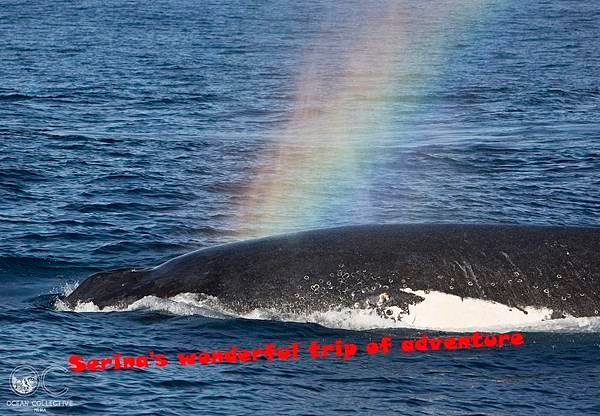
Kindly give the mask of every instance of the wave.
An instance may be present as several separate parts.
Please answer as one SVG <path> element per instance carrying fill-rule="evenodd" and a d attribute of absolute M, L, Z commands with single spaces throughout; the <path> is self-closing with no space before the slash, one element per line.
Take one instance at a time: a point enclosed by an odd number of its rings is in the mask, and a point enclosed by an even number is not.
<path fill-rule="evenodd" d="M 0 255 L 0 271 L 4 271 L 8 273 L 13 272 L 31 273 L 40 271 L 41 270 L 50 270 L 74 268 L 84 268 L 90 270 L 96 270 L 89 267 L 85 267 L 74 262 L 70 262 L 59 258 L 6 255 Z"/>
<path fill-rule="evenodd" d="M 112 306 L 100 308 L 91 302 L 81 303 L 72 308 L 60 299 L 56 300 L 55 309 L 64 312 L 68 311 L 82 313 L 148 311 L 184 316 L 198 315 L 210 318 L 225 319 L 235 318 L 303 323 L 313 323 L 335 329 L 358 330 L 389 329 L 393 328 L 440 331 L 445 332 L 505 332 L 518 330 L 528 332 L 600 332 L 600 317 L 567 317 L 560 319 L 550 319 L 553 310 L 532 308 L 516 309 L 496 302 L 460 297 L 436 291 L 427 292 L 406 290 L 425 298 L 423 302 L 410 306 L 408 312 L 396 307 L 389 308 L 383 314 L 374 309 L 366 308 L 337 308 L 326 311 L 318 311 L 306 313 L 286 312 L 284 308 L 255 309 L 248 313 L 240 314 L 226 307 L 216 297 L 194 293 L 183 293 L 166 299 L 148 295 L 126 307 Z M 74 286 L 67 286 L 64 293 L 65 296 L 73 290 Z"/>

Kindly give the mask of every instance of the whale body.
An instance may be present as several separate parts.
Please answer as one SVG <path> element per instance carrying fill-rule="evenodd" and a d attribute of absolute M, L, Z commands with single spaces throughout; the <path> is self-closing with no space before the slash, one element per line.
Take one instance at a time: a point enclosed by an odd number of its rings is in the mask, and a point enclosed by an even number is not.
<path fill-rule="evenodd" d="M 422 293 L 436 292 L 499 303 L 525 312 L 527 308 L 544 308 L 553 311 L 550 318 L 600 316 L 600 228 L 499 225 L 454 225 L 446 224 L 424 225 L 408 224 L 404 225 L 361 225 L 308 231 L 231 243 L 195 251 L 172 259 L 156 267 L 140 269 L 127 268 L 94 274 L 81 283 L 65 300 L 70 305 L 91 301 L 98 307 L 125 307 L 148 295 L 167 298 L 183 293 L 196 293 L 215 297 L 230 310 L 241 313 L 263 308 L 300 313 L 331 310 L 337 308 L 370 307 L 385 316 L 392 306 L 404 311 L 424 300 Z"/>

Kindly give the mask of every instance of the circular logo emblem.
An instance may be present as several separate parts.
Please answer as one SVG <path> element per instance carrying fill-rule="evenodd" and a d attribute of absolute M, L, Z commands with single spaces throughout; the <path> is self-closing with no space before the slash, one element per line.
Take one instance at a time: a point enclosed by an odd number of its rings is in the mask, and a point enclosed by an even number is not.
<path fill-rule="evenodd" d="M 12 372 L 9 380 L 11 389 L 18 395 L 23 396 L 27 396 L 33 394 L 38 389 L 40 382 L 40 377 L 38 372 L 32 367 L 27 365 L 23 365 L 15 368 Z"/>

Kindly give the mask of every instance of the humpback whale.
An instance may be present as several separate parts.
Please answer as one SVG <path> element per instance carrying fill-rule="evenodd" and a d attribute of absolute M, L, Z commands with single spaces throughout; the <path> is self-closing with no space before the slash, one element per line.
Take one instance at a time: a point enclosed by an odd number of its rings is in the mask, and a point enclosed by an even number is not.
<path fill-rule="evenodd" d="M 550 318 L 599 316 L 600 312 L 600 228 L 506 225 L 405 224 L 401 225 L 364 225 L 315 230 L 229 243 L 184 254 L 155 267 L 137 269 L 125 268 L 94 274 L 82 282 L 65 300 L 68 306 L 90 301 L 99 307 L 113 306 L 124 307 L 148 295 L 166 298 L 183 293 L 195 293 L 215 297 L 230 310 L 245 313 L 261 308 L 273 308 L 281 311 L 302 313 L 344 308 L 371 307 L 385 318 L 393 307 L 404 311 L 424 300 L 423 293 L 436 292 L 499 303 L 526 312 L 527 308 L 542 308 L 552 311 Z"/>

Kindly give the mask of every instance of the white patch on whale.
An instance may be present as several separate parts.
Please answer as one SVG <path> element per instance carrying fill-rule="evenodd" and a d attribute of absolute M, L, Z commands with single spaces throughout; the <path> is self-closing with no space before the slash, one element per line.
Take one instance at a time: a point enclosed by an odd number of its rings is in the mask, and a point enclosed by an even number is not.
<path fill-rule="evenodd" d="M 520 326 L 542 322 L 551 318 L 553 310 L 546 308 L 525 307 L 521 309 L 513 308 L 498 302 L 472 298 L 464 298 L 454 295 L 436 291 L 430 291 L 403 289 L 404 292 L 413 294 L 423 297 L 423 301 L 408 307 L 409 312 L 401 317 L 402 321 L 413 327 L 420 328 L 448 330 L 456 329 L 457 330 L 479 328 L 502 327 Z"/>

